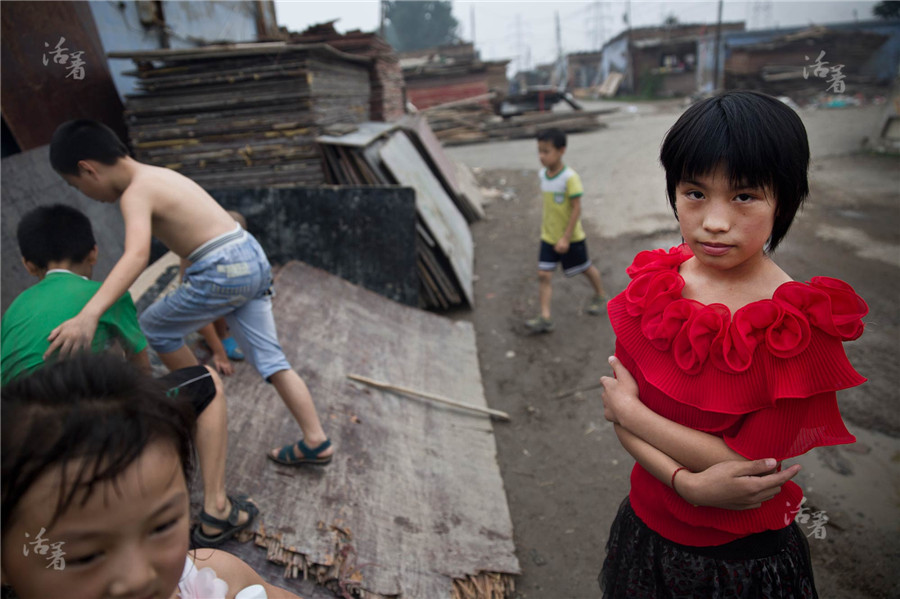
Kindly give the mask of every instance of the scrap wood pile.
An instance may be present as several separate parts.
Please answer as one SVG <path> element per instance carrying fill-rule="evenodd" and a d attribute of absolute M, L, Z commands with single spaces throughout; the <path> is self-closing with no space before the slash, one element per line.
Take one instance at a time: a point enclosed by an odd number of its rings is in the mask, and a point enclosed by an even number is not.
<path fill-rule="evenodd" d="M 417 227 L 417 268 L 420 284 L 420 303 L 424 308 L 443 309 L 473 304 L 472 282 L 474 251 L 468 224 L 483 216 L 481 194 L 473 175 L 466 167 L 450 160 L 422 117 L 406 117 L 400 124 L 362 123 L 354 131 L 317 137 L 323 157 L 326 182 L 337 185 L 401 185 L 414 188 L 416 193 Z"/>
<path fill-rule="evenodd" d="M 369 119 L 369 58 L 345 54 L 325 44 L 301 45 L 273 42 L 214 46 L 186 49 L 110 53 L 111 58 L 132 58 L 138 69 L 129 73 L 137 77 L 141 93 L 126 96 L 125 114 L 131 144 L 137 160 L 178 170 L 207 189 L 258 186 L 291 187 L 301 185 L 319 185 L 324 180 L 314 139 L 324 127 L 339 122 L 361 122 Z"/>
<path fill-rule="evenodd" d="M 496 115 L 492 109 L 479 104 L 457 105 L 451 106 L 436 106 L 422 111 L 438 139 L 445 145 L 457 145 L 490 141 L 529 138 L 533 137 L 540 129 L 552 127 L 560 128 L 567 133 L 571 133 L 598 130 L 606 125 L 599 120 L 600 115 L 615 112 L 616 108 L 588 111 L 533 112 L 507 118 Z"/>
<path fill-rule="evenodd" d="M 357 29 L 340 35 L 334 28 L 334 20 L 326 23 L 313 25 L 301 33 L 291 33 L 289 38 L 292 43 L 324 43 L 349 54 L 371 57 L 373 61 L 370 67 L 371 96 L 370 101 L 370 109 L 371 119 L 375 121 L 396 121 L 405 114 L 403 91 L 405 83 L 398 56 L 390 45 L 375 33 L 365 33 Z"/>

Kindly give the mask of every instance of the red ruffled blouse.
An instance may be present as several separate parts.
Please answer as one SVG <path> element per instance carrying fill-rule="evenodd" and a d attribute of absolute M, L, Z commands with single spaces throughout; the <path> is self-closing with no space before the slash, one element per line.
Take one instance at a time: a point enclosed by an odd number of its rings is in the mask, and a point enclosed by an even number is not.
<path fill-rule="evenodd" d="M 641 251 L 627 271 L 632 280 L 626 289 L 608 303 L 608 313 L 617 338 L 616 355 L 637 381 L 642 402 L 662 416 L 686 426 L 722 437 L 728 446 L 748 459 L 774 458 L 781 461 L 804 453 L 814 447 L 856 442 L 842 422 L 834 392 L 866 382 L 849 363 L 841 343 L 861 336 L 868 307 L 848 284 L 833 278 L 815 277 L 807 283 L 791 282 L 780 285 L 771 299 L 756 301 L 733 313 L 723 304 L 704 304 L 681 296 L 684 283 L 678 267 L 693 255 L 685 244 L 669 250 Z M 753 533 L 786 527 L 798 509 L 803 493 L 797 484 L 788 481 L 777 496 L 755 509 L 741 511 L 692 506 L 637 464 L 632 471 L 630 501 L 635 513 L 652 529 L 673 542 L 694 546 L 720 545 Z"/>

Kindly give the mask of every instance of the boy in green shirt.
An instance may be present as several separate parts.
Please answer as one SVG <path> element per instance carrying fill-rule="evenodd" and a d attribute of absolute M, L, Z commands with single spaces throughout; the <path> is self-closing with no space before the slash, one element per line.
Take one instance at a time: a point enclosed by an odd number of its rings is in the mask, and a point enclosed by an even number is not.
<path fill-rule="evenodd" d="M 603 290 L 599 272 L 588 256 L 585 235 L 580 219 L 583 188 L 580 178 L 574 170 L 563 164 L 562 159 L 566 149 L 566 136 L 563 131 L 554 128 L 540 131 L 537 136 L 539 157 L 543 167 L 539 173 L 543 203 L 540 252 L 538 265 L 539 277 L 540 316 L 526 321 L 525 325 L 533 333 L 551 332 L 554 327 L 551 316 L 552 276 L 559 262 L 568 278 L 582 273 L 589 279 L 595 293 L 587 311 L 590 315 L 597 315 L 603 311 L 607 297 Z"/>
<path fill-rule="evenodd" d="M 48 336 L 60 323 L 78 314 L 102 284 L 90 279 L 98 253 L 89 219 L 75 208 L 59 204 L 39 207 L 26 214 L 18 225 L 17 236 L 24 266 L 41 281 L 20 294 L 9 306 L 0 324 L 0 379 L 3 385 L 44 365 L 43 356 L 49 347 Z M 225 457 L 227 445 L 226 405 L 221 381 L 211 368 L 195 366 L 174 371 L 162 378 L 171 395 L 184 395 L 192 404 L 197 417 L 196 444 L 203 482 L 204 502 L 199 525 L 191 532 L 195 546 L 216 546 L 248 526 L 259 509 L 246 498 L 227 496 L 225 488 Z M 101 315 L 90 348 L 92 352 L 102 352 L 119 346 L 129 361 L 144 372 L 150 371 L 146 340 L 139 326 L 135 306 L 127 291 Z"/>

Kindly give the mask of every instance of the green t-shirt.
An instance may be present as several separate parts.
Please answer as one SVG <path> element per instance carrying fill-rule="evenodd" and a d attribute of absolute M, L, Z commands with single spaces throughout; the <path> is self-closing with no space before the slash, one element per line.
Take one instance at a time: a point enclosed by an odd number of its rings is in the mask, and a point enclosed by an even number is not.
<path fill-rule="evenodd" d="M 56 270 L 47 274 L 43 280 L 21 293 L 11 304 L 4 315 L 0 324 L 0 383 L 5 384 L 21 374 L 27 373 L 43 364 L 43 355 L 49 345 L 47 338 L 52 330 L 61 323 L 77 315 L 102 284 L 67 271 Z M 128 353 L 136 353 L 146 348 L 147 342 L 138 324 L 136 309 L 130 295 L 127 291 L 118 301 L 101 316 L 92 344 L 92 351 L 98 352 L 104 351 L 117 340 Z"/>
<path fill-rule="evenodd" d="M 563 166 L 562 170 L 551 177 L 547 176 L 546 168 L 540 170 L 540 180 L 543 202 L 543 212 L 541 234 L 541 239 L 549 244 L 554 245 L 561 239 L 568 225 L 572 212 L 572 205 L 571 200 L 582 197 L 583 191 L 582 183 L 577 173 L 569 167 Z M 585 239 L 586 236 L 579 218 L 571 235 L 570 242 L 577 242 Z"/>

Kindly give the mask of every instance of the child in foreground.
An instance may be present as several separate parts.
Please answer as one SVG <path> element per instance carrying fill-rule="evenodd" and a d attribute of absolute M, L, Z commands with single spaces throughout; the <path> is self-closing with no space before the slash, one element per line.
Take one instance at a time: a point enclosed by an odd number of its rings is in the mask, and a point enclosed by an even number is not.
<path fill-rule="evenodd" d="M 63 357 L 90 345 L 99 317 L 126 291 L 148 264 L 151 234 L 191 265 L 185 270 L 183 282 L 174 292 L 147 308 L 140 318 L 141 329 L 165 366 L 171 370 L 197 365 L 197 358 L 185 344 L 185 336 L 224 316 L 246 357 L 266 381 L 271 382 L 303 431 L 303 439 L 269 451 L 268 458 L 285 465 L 326 464 L 331 461 L 334 450 L 322 427 L 305 381 L 291 368 L 278 341 L 272 309 L 272 279 L 269 261 L 256 239 L 246 231 L 197 183 L 172 170 L 141 163 L 128 156 L 127 148 L 108 127 L 90 120 L 75 120 L 59 125 L 50 143 L 50 164 L 67 182 L 92 199 L 106 203 L 119 202 L 125 225 L 125 251 L 96 293 L 77 315 L 52 331 L 46 357 L 58 350 Z"/>
<path fill-rule="evenodd" d="M 163 385 L 109 354 L 82 354 L 72 359 L 52 364 L 29 376 L 16 379 L 2 389 L 2 584 L 10 586 L 19 599 L 134 597 L 144 599 L 290 599 L 298 596 L 267 583 L 248 565 L 233 555 L 213 549 L 189 550 L 189 479 L 193 420 L 189 405 L 167 396 Z"/>
<path fill-rule="evenodd" d="M 679 223 L 684 244 L 670 249 L 640 252 L 627 271 L 633 281 L 607 307 L 616 337 L 616 356 L 610 359 L 616 378 L 602 377 L 605 412 L 625 449 L 636 459 L 629 493 L 612 525 L 600 581 L 606 598 L 716 597 L 817 598 L 806 537 L 794 521 L 804 493 L 790 480 L 799 469 L 798 464 L 782 470 L 781 463 L 819 446 L 854 443 L 838 411 L 835 392 L 866 381 L 849 364 L 841 343 L 861 336 L 867 305 L 846 282 L 817 276 L 806 283 L 796 282 L 771 259 L 808 192 L 809 149 L 805 130 L 798 115 L 775 98 L 752 92 L 729 92 L 691 106 L 667 133 L 660 156 L 665 172 L 669 200 Z"/>
<path fill-rule="evenodd" d="M 562 162 L 567 142 L 565 133 L 558 129 L 547 129 L 538 133 L 537 140 L 540 161 L 543 167 L 539 173 L 543 204 L 540 250 L 538 263 L 540 316 L 526 321 L 525 325 L 532 333 L 543 333 L 552 331 L 554 327 L 551 314 L 552 276 L 560 262 L 566 277 L 584 274 L 594 290 L 594 295 L 587 309 L 588 314 L 599 315 L 605 307 L 606 296 L 603 290 L 599 272 L 588 256 L 585 233 L 581 223 L 581 199 L 583 192 L 581 180 L 577 173 Z"/>

